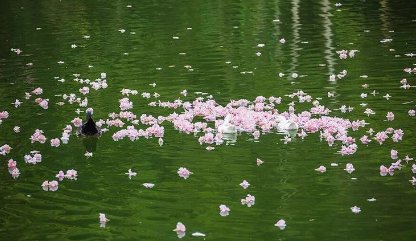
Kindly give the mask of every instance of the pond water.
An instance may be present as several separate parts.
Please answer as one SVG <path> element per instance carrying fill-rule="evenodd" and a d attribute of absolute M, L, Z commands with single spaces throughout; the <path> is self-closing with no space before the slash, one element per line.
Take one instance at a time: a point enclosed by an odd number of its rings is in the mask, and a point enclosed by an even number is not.
<path fill-rule="evenodd" d="M 403 69 L 415 67 L 416 37 L 416 1 L 397 0 L 345 1 L 339 7 L 334 1 L 265 1 L 105 1 L 99 0 L 77 1 L 51 1 L 8 0 L 0 2 L 0 111 L 7 111 L 10 115 L 0 124 L 0 146 L 7 144 L 13 148 L 8 154 L 0 155 L 0 240 L 178 240 L 174 229 L 180 221 L 187 227 L 184 239 L 227 240 L 414 240 L 416 236 L 416 189 L 411 185 L 413 160 L 404 159 L 416 155 L 416 119 L 407 113 L 415 108 L 415 71 L 408 73 Z M 94 121 L 110 119 L 109 113 L 120 113 L 119 99 L 128 98 L 133 104 L 131 111 L 139 119 L 142 114 L 166 116 L 174 112 L 184 113 L 183 106 L 176 109 L 149 106 L 150 102 L 182 100 L 193 102 L 197 97 L 211 98 L 224 107 L 231 100 L 246 99 L 253 102 L 258 96 L 282 98 L 281 104 L 274 106 L 281 113 L 288 111 L 291 101 L 295 102 L 295 114 L 311 109 L 313 102 L 301 103 L 290 95 L 301 90 L 331 110 L 328 116 L 351 120 L 364 120 L 367 124 L 356 131 L 349 129 L 348 136 L 354 137 L 358 148 L 353 155 L 340 155 L 341 142 L 337 141 L 330 147 L 318 130 L 302 138 L 296 134 L 285 144 L 285 134 L 274 131 L 262 133 L 256 140 L 250 132 L 239 132 L 236 141 L 217 145 L 200 144 L 198 140 L 203 134 L 194 135 L 179 131 L 168 121 L 161 123 L 164 128 L 163 145 L 159 146 L 159 138 L 113 141 L 113 134 L 133 124 L 123 118 L 124 128 L 102 125 L 109 130 L 97 139 L 76 137 L 74 129 L 68 143 L 52 148 L 49 140 L 61 137 L 63 128 L 77 117 L 84 118 L 86 108 L 62 98 L 72 93 L 83 99 L 88 97 L 88 107 L 94 108 Z M 56 192 L 44 191 L 41 186 L 45 180 L 53 181 L 58 171 L 71 169 L 78 171 L 77 180 L 62 180 Z M 390 136 L 381 146 L 372 136 L 390 127 L 404 131 L 403 141 L 394 142 Z M 381 176 L 379 170 L 381 165 L 391 167 L 391 150 L 397 150 L 402 166 L 391 175 Z M 96 90 L 79 80 L 100 78 L 101 73 L 106 73 L 108 88 Z M 25 163 L 24 156 L 35 150 L 42 154 L 42 162 L 35 165 Z M 47 139 L 45 144 L 29 141 L 36 129 L 42 130 Z M 20 173 L 15 180 L 9 172 L 8 159 L 15 159 Z M 181 166 L 193 172 L 186 181 L 176 173 Z M 240 202 L 249 194 L 255 196 L 255 204 L 249 208 Z M 25 99 L 25 92 L 29 93 L 37 87 L 43 88 L 43 94 Z M 358 50 L 354 57 L 340 58 L 340 50 Z M 49 100 L 48 110 L 41 108 L 35 101 L 37 97 Z M 104 228 L 100 228 L 99 213 L 104 213 L 109 220 Z M 221 203 L 232 210 L 224 217 L 219 214 Z M 138 95 L 122 96 L 122 88 L 138 91 Z M 282 230 L 274 225 L 281 218 L 288 225 Z M 354 164 L 355 171 L 350 174 L 344 170 L 347 163 Z M 359 139 L 366 134 L 372 141 L 366 146 Z M 78 90 L 86 85 L 91 88 L 85 97 Z M 394 121 L 386 121 L 387 112 L 394 112 Z M 245 190 L 239 184 L 246 179 L 251 185 Z M 17 109 L 12 104 L 17 98 L 23 103 Z M 130 178 L 125 174 L 129 169 L 138 173 Z M 152 189 L 144 188 L 142 183 L 155 183 Z M 343 105 L 354 108 L 344 113 L 340 109 Z M 321 165 L 326 167 L 326 173 L 315 171 Z M 193 237 L 194 232 L 204 233 L 207 237 Z M 369 116 L 363 112 L 368 108 L 376 113 Z M 351 212 L 354 205 L 362 210 L 358 213 Z M 143 92 L 152 94 L 149 99 L 141 97 Z M 85 157 L 86 150 L 92 152 L 92 157 Z M 265 162 L 257 167 L 257 158 Z M 136 129 L 149 127 L 140 123 Z M 371 127 L 374 131 L 373 135 L 366 133 Z M 20 132 L 13 131 L 15 126 L 20 126 Z M 187 89 L 186 97 L 180 93 Z"/>

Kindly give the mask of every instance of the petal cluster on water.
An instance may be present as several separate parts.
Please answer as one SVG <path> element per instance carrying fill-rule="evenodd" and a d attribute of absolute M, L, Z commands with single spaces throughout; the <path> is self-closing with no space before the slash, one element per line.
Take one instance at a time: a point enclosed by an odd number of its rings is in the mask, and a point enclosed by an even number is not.
<path fill-rule="evenodd" d="M 53 191 L 53 192 L 58 190 L 59 184 L 57 181 L 53 180 L 54 181 L 44 181 L 41 186 L 44 191 Z"/>
<path fill-rule="evenodd" d="M 247 205 L 245 206 L 250 207 L 254 205 L 255 203 L 255 196 L 253 196 L 249 194 L 247 194 L 247 196 L 243 199 L 241 199 L 241 204 L 243 205 Z"/>

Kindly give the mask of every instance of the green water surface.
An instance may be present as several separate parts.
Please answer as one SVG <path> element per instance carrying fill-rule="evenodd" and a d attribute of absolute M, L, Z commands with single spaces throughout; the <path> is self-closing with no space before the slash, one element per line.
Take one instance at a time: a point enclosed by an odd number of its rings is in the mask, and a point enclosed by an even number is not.
<path fill-rule="evenodd" d="M 179 221 L 186 225 L 187 233 L 183 240 L 204 239 L 190 236 L 194 232 L 206 233 L 205 240 L 351 240 L 416 240 L 416 190 L 408 181 L 413 175 L 410 162 L 392 176 L 381 177 L 378 170 L 381 165 L 391 165 L 390 149 L 398 150 L 400 159 L 407 155 L 416 156 L 415 117 L 408 116 L 408 110 L 415 109 L 415 89 L 403 90 L 399 81 L 406 77 L 411 86 L 416 85 L 415 75 L 403 72 L 406 67 L 415 67 L 415 58 L 404 54 L 416 51 L 416 0 L 344 0 L 341 7 L 335 7 L 335 0 L 258 0 L 237 1 L 205 0 L 164 1 L 44 0 L 1 0 L 0 5 L 0 111 L 7 110 L 11 116 L 0 125 L 0 146 L 7 143 L 13 148 L 9 155 L 0 157 L 0 240 L 178 240 L 173 230 Z M 92 157 L 87 159 L 84 155 L 86 148 L 82 140 L 72 135 L 68 144 L 53 149 L 49 143 L 50 139 L 60 137 L 62 130 L 77 115 L 77 105 L 57 105 L 62 94 L 77 93 L 83 85 L 73 81 L 75 73 L 93 80 L 106 72 L 109 88 L 89 93 L 88 98 L 96 119 L 108 119 L 108 113 L 120 111 L 118 106 L 122 88 L 136 89 L 140 92 L 159 93 L 161 101 L 193 100 L 199 96 L 195 92 L 209 93 L 220 104 L 225 105 L 232 99 L 278 96 L 284 98 L 280 107 L 283 112 L 291 100 L 286 95 L 301 89 L 333 110 L 330 115 L 356 120 L 363 119 L 371 125 L 354 133 L 359 149 L 353 156 L 339 156 L 340 144 L 330 147 L 319 138 L 319 133 L 311 134 L 303 140 L 298 137 L 286 145 L 280 140 L 284 137 L 276 133 L 263 134 L 258 142 L 249 134 L 240 134 L 235 145 L 222 145 L 210 152 L 200 145 L 197 137 L 176 131 L 170 123 L 165 122 L 164 146 L 160 147 L 156 138 L 114 142 L 111 135 L 121 128 L 112 128 L 100 137 Z M 389 127 L 404 129 L 403 141 L 396 143 L 389 139 L 381 146 L 374 141 L 365 147 L 358 140 L 371 127 L 377 132 Z M 57 192 L 44 192 L 40 186 L 44 180 L 53 180 L 58 170 L 78 170 L 78 181 L 61 181 Z M 142 114 L 164 115 L 175 111 L 147 106 L 156 98 L 144 99 L 139 95 L 130 97 L 134 104 L 133 112 L 138 116 Z M 49 98 L 49 109 L 44 110 L 23 95 L 37 87 L 44 88 L 43 98 Z M 23 156 L 33 150 L 40 150 L 44 160 L 37 165 L 25 164 Z M 11 158 L 17 161 L 21 174 L 15 181 L 8 172 L 7 161 Z M 36 129 L 42 129 L 48 139 L 45 144 L 31 143 L 29 139 Z M 336 51 L 343 49 L 357 49 L 356 58 L 340 60 Z M 194 173 L 187 181 L 179 178 L 176 172 L 179 167 L 186 167 Z M 248 194 L 256 196 L 256 204 L 249 208 L 239 202 Z M 346 69 L 348 76 L 335 82 L 328 82 L 329 74 L 336 74 Z M 105 213 L 110 220 L 105 228 L 99 228 L 98 213 Z M 232 209 L 228 217 L 220 217 L 218 207 L 222 203 Z M 273 225 L 280 219 L 286 220 L 287 228 L 281 231 Z M 349 175 L 344 169 L 346 163 L 353 163 L 357 171 Z M 355 107 L 352 112 L 342 113 L 336 109 L 343 105 Z M 130 167 L 139 174 L 131 180 L 124 174 Z M 395 113 L 395 121 L 387 122 L 385 116 L 389 110 Z M 321 165 L 328 167 L 323 175 L 313 170 Z M 238 185 L 245 179 L 252 185 L 245 190 Z M 156 183 L 154 189 L 146 189 L 141 185 L 146 182 Z M 369 107 L 377 113 L 369 117 L 362 112 Z M 11 104 L 16 98 L 24 102 L 19 109 Z M 361 213 L 355 214 L 349 209 L 354 206 L 361 207 Z M 23 52 L 17 56 L 10 48 L 20 48 Z M 22 127 L 20 133 L 12 132 L 15 125 Z M 263 159 L 264 165 L 256 166 L 256 158 Z M 184 88 L 190 94 L 186 97 L 179 95 Z M 336 93 L 335 97 L 327 98 L 327 91 Z M 379 41 L 389 38 L 394 39 L 386 44 Z M 388 93 L 392 96 L 389 101 L 382 97 Z M 360 93 L 368 93 L 368 98 L 360 98 Z M 339 167 L 331 167 L 330 163 L 338 163 Z M 289 77 L 297 72 L 300 78 Z"/>

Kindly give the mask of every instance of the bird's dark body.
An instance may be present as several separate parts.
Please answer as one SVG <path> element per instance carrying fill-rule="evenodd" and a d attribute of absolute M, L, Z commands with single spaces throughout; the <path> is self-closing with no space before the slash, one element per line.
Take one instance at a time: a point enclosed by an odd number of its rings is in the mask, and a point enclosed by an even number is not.
<path fill-rule="evenodd" d="M 99 131 L 94 121 L 93 121 L 91 117 L 82 127 L 81 133 L 84 135 L 88 136 L 97 135 L 99 134 Z"/>
<path fill-rule="evenodd" d="M 86 116 L 87 122 L 81 126 L 77 129 L 77 134 L 81 136 L 99 136 L 101 133 L 101 128 L 99 128 L 93 120 L 92 118 L 92 114 L 88 112 L 87 113 L 87 118 Z"/>

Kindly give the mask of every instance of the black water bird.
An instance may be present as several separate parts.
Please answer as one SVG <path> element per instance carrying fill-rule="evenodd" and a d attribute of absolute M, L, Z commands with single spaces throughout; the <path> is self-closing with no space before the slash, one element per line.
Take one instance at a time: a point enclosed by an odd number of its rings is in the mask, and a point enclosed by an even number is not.
<path fill-rule="evenodd" d="M 87 109 L 86 114 L 86 121 L 82 126 L 78 127 L 77 131 L 77 135 L 82 136 L 97 136 L 101 135 L 101 128 L 97 126 L 93 119 L 92 118 L 93 111 L 89 109 Z"/>

